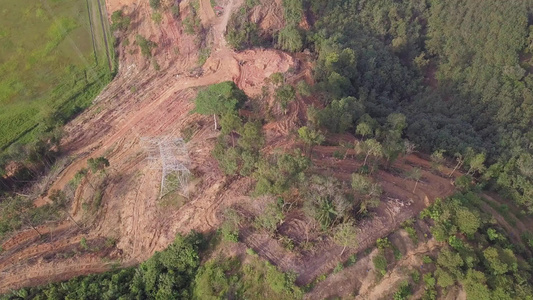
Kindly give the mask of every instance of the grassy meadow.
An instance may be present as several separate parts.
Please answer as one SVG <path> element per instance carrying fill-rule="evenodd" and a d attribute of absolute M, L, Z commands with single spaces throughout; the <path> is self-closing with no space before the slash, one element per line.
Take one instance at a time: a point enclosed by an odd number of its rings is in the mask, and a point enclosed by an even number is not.
<path fill-rule="evenodd" d="M 111 36 L 103 6 L 101 8 L 104 19 L 100 19 L 99 0 L 2 0 L 0 11 L 0 151 L 17 142 L 27 143 L 45 129 L 46 119 L 56 122 L 64 122 L 91 104 L 92 100 L 111 79 L 115 60 L 113 54 Z M 107 51 L 105 36 L 109 47 Z"/>

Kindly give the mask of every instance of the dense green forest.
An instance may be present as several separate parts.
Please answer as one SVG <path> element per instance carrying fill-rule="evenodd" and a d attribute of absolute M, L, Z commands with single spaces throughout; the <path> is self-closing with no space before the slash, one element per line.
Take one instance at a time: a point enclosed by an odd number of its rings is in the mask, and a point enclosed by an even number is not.
<path fill-rule="evenodd" d="M 429 153 L 437 151 L 452 161 L 456 160 L 489 189 L 496 190 L 523 206 L 525 214 L 533 212 L 533 123 L 533 60 L 532 1 L 462 0 L 445 1 L 429 0 L 394 1 L 390 0 L 371 1 L 357 0 L 331 1 L 307 0 L 283 0 L 285 27 L 278 32 L 262 32 L 243 16 L 256 3 L 251 1 L 232 18 L 232 25 L 243 30 L 234 32 L 230 27 L 227 37 L 233 47 L 240 50 L 248 47 L 270 45 L 293 53 L 308 48 L 316 59 L 314 74 L 317 83 L 314 88 L 326 109 L 310 110 L 309 119 L 314 125 L 335 132 L 355 133 L 358 125 L 366 126 L 389 153 L 387 159 L 393 159 L 403 150 L 402 139 L 415 144 L 418 151 Z M 406 117 L 407 127 L 401 137 L 392 136 L 377 127 L 385 123 L 389 115 L 398 113 Z M 300 28 L 299 23 L 304 15 L 312 27 L 308 31 Z M 476 167 L 474 171 L 470 168 L 475 156 Z"/>
<path fill-rule="evenodd" d="M 457 283 L 461 283 L 467 294 L 468 299 L 530 299 L 533 288 L 531 284 L 532 269 L 527 260 L 531 261 L 531 236 L 522 236 L 528 248 L 512 241 L 513 237 L 509 237 L 502 228 L 491 222 L 492 216 L 482 212 L 478 208 L 484 201 L 474 193 L 468 192 L 463 194 L 457 194 L 443 201 L 439 200 L 420 214 L 421 218 L 428 218 L 434 222 L 431 231 L 436 240 L 445 244 L 434 259 L 434 262 L 427 260 L 428 265 L 434 263 L 436 268 L 433 274 L 429 273 L 423 274 L 426 287 L 425 299 L 434 299 L 436 294 L 435 284 L 444 289 Z"/>
<path fill-rule="evenodd" d="M 313 50 L 317 57 L 315 72 L 316 88 L 326 109 L 320 112 L 317 123 L 331 131 L 355 133 L 358 124 L 384 123 L 391 114 L 400 113 L 406 116 L 407 127 L 402 137 L 417 145 L 417 150 L 429 153 L 440 150 L 449 158 L 462 160 L 467 171 L 473 164 L 483 164 L 470 172 L 489 189 L 495 189 L 524 207 L 525 211 L 533 213 L 533 130 L 532 56 L 533 47 L 532 6 L 530 1 L 513 1 L 509 2 L 472 0 L 434 1 L 419 0 L 405 1 L 311 1 L 285 1 L 300 2 L 302 7 L 315 21 L 311 30 L 300 35 L 306 47 Z M 376 133 L 378 140 L 390 149 L 398 148 L 390 135 L 382 131 Z"/>

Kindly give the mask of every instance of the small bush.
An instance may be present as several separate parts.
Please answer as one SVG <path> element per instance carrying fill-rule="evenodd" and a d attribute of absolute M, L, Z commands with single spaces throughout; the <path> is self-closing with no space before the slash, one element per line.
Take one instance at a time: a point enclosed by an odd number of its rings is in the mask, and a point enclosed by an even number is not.
<path fill-rule="evenodd" d="M 80 239 L 80 247 L 84 250 L 88 250 L 89 248 L 88 243 L 87 245 L 87 241 L 85 237 L 82 237 L 81 241 Z"/>
<path fill-rule="evenodd" d="M 155 24 L 160 25 L 162 21 L 162 17 L 161 13 L 158 12 L 154 12 L 151 17 L 151 18 L 154 22 Z"/>
<path fill-rule="evenodd" d="M 296 94 L 295 90 L 292 86 L 287 84 L 288 85 L 283 85 L 280 87 L 276 89 L 275 94 L 276 101 L 281 104 L 281 108 L 285 110 L 287 107 L 289 102 L 295 100 Z"/>
<path fill-rule="evenodd" d="M 418 270 L 414 270 L 411 274 L 411 279 L 412 277 L 413 282 L 418 283 L 420 280 L 420 276 L 421 276 L 419 271 Z"/>
<path fill-rule="evenodd" d="M 408 234 L 411 240 L 414 244 L 418 244 L 418 236 L 414 227 L 410 226 L 409 226 L 404 227 L 404 228 Z"/>
<path fill-rule="evenodd" d="M 352 254 L 348 259 L 347 262 L 347 266 L 350 266 L 356 263 L 357 261 L 357 256 L 356 254 Z"/>
<path fill-rule="evenodd" d="M 433 263 L 433 262 L 432 258 L 426 255 L 426 256 L 423 257 L 423 263 L 425 264 L 429 264 Z"/>
<path fill-rule="evenodd" d="M 179 4 L 174 4 L 173 6 L 172 4 L 171 10 L 172 16 L 177 19 L 179 19 L 180 15 L 180 11 Z"/>
<path fill-rule="evenodd" d="M 384 255 L 380 253 L 373 258 L 373 261 L 374 267 L 378 270 L 381 275 L 385 275 L 388 263 L 387 260 Z"/>
<path fill-rule="evenodd" d="M 141 50 L 142 55 L 148 58 L 152 56 L 152 49 L 156 48 L 157 46 L 157 44 L 156 43 L 152 41 L 147 39 L 140 35 L 137 35 L 136 37 L 136 41 L 139 46 Z"/>
<path fill-rule="evenodd" d="M 399 260 L 402 258 L 402 254 L 400 250 L 398 248 L 394 247 L 393 251 L 395 259 L 396 260 L 398 261 Z"/>
<path fill-rule="evenodd" d="M 392 244 L 388 239 L 387 237 L 383 238 L 378 238 L 376 242 L 378 249 L 383 250 L 387 248 L 392 248 Z"/>
<path fill-rule="evenodd" d="M 343 270 L 344 268 L 343 264 L 339 262 L 333 271 L 333 273 L 337 273 Z"/>
<path fill-rule="evenodd" d="M 113 30 L 126 30 L 131 22 L 131 18 L 127 16 L 124 15 L 122 10 L 118 10 L 112 13 L 111 19 L 112 23 L 111 28 Z"/>
<path fill-rule="evenodd" d="M 159 9 L 161 5 L 160 0 L 150 0 L 149 3 L 151 8 L 155 10 L 155 9 Z"/>
<path fill-rule="evenodd" d="M 301 96 L 307 97 L 311 95 L 312 94 L 311 89 L 311 88 L 307 82 L 303 80 L 302 80 L 298 82 L 296 87 L 298 92 Z"/>

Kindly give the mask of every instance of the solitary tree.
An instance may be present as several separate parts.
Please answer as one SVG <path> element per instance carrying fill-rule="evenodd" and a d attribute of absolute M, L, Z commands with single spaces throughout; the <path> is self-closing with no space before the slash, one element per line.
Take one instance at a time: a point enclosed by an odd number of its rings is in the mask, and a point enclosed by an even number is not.
<path fill-rule="evenodd" d="M 241 118 L 239 116 L 236 112 L 232 111 L 227 113 L 222 116 L 221 121 L 221 128 L 222 126 L 221 133 L 225 135 L 230 134 L 231 134 L 232 142 L 232 146 L 235 147 L 235 143 L 234 136 L 232 133 L 235 131 L 237 132 L 241 131 L 242 127 L 243 127 Z"/>
<path fill-rule="evenodd" d="M 453 169 L 448 176 L 451 177 L 453 176 L 454 172 L 464 164 L 464 160 L 465 160 L 462 154 L 458 152 L 454 154 L 457 163 Z"/>
<path fill-rule="evenodd" d="M 413 189 L 413 193 L 415 193 L 417 186 L 418 183 L 421 178 L 422 174 L 421 173 L 421 169 L 417 167 L 415 167 L 410 170 L 407 175 L 408 178 L 413 180 L 415 181 L 415 185 Z"/>
<path fill-rule="evenodd" d="M 356 153 L 363 153 L 365 154 L 365 158 L 363 163 L 364 167 L 367 163 L 368 156 L 372 156 L 377 158 L 381 158 L 383 155 L 383 149 L 380 143 L 375 139 L 371 139 L 364 141 L 360 141 L 355 144 L 355 149 Z"/>
<path fill-rule="evenodd" d="M 347 247 L 353 248 L 357 247 L 358 243 L 357 238 L 357 233 L 353 223 L 349 220 L 338 225 L 333 235 L 333 241 L 340 246 L 344 247 L 339 255 L 342 256 Z"/>
<path fill-rule="evenodd" d="M 118 10 L 114 12 L 113 13 L 111 17 L 112 25 L 112 27 L 111 25 L 112 30 L 123 30 L 127 29 L 130 24 L 131 20 L 131 18 L 127 16 L 125 16 L 122 10 Z"/>
<path fill-rule="evenodd" d="M 322 144 L 324 142 L 325 138 L 319 131 L 312 129 L 311 129 L 306 126 L 302 126 L 304 127 L 299 128 L 298 133 L 301 140 L 309 147 L 309 151 L 311 151 L 313 146 Z"/>
<path fill-rule="evenodd" d="M 110 166 L 109 160 L 102 156 L 95 158 L 91 158 L 87 160 L 88 165 L 92 172 L 95 173 L 100 171 L 104 172 L 105 168 Z"/>
<path fill-rule="evenodd" d="M 481 226 L 481 222 L 478 216 L 469 210 L 463 208 L 456 211 L 455 214 L 456 222 L 458 226 L 460 231 L 468 235 L 472 235 L 476 233 L 479 227 Z"/>
<path fill-rule="evenodd" d="M 74 220 L 74 219 L 68 210 L 67 204 L 67 198 L 64 192 L 60 190 L 55 189 L 51 191 L 50 190 L 49 199 L 52 200 L 54 206 L 63 210 L 66 215 L 80 228 L 82 227 Z"/>
<path fill-rule="evenodd" d="M 356 134 L 361 135 L 363 138 L 364 140 L 365 136 L 372 136 L 373 132 L 373 129 L 369 123 L 365 122 L 362 122 L 358 124 L 356 128 Z"/>
<path fill-rule="evenodd" d="M 431 161 L 431 165 L 434 170 L 439 171 L 440 171 L 444 162 L 444 152 L 446 151 L 440 149 L 433 152 L 430 157 Z"/>
<path fill-rule="evenodd" d="M 246 101 L 246 96 L 243 91 L 238 88 L 233 81 L 227 81 L 221 83 L 212 85 L 205 89 L 199 92 L 195 100 L 195 107 L 193 111 L 200 114 L 208 115 L 212 114 L 215 122 L 215 130 L 218 128 L 216 115 L 230 113 L 235 111 Z"/>
<path fill-rule="evenodd" d="M 379 183 L 373 183 L 369 178 L 365 176 L 360 174 L 354 173 L 352 176 L 352 180 L 351 185 L 356 193 L 363 197 L 360 206 L 359 212 L 366 212 L 368 208 L 372 207 L 376 207 L 379 205 L 380 197 L 382 193 L 382 189 Z"/>
<path fill-rule="evenodd" d="M 150 58 L 152 55 L 152 49 L 156 48 L 157 44 L 156 43 L 152 41 L 147 39 L 140 35 L 136 35 L 136 41 L 139 46 L 141 50 L 142 55 L 147 58 Z"/>
<path fill-rule="evenodd" d="M 474 155 L 468 162 L 470 167 L 467 173 L 468 175 L 472 174 L 476 172 L 482 173 L 486 168 L 485 168 L 484 164 L 486 157 L 485 153 L 481 153 Z"/>

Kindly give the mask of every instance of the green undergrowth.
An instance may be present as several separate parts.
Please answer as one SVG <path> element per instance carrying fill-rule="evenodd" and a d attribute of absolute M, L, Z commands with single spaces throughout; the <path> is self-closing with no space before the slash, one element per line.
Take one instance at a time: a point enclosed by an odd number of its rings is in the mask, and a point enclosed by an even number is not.
<path fill-rule="evenodd" d="M 254 255 L 247 254 L 244 262 L 235 257 L 218 257 L 202 262 L 217 245 L 216 238 L 209 240 L 205 236 L 192 232 L 186 236 L 178 235 L 173 243 L 166 249 L 160 252 L 156 252 L 150 259 L 136 267 L 114 270 L 101 274 L 96 274 L 74 278 L 68 281 L 53 283 L 38 287 L 17 290 L 0 297 L 1 300 L 22 299 L 167 299 L 300 299 L 303 295 L 301 290 L 294 285 L 295 275 L 281 272 L 274 266 Z"/>

